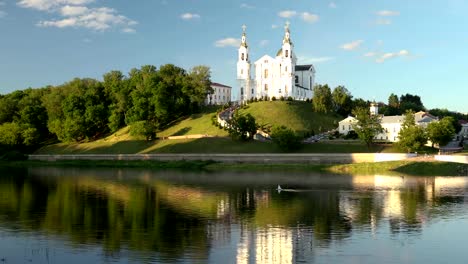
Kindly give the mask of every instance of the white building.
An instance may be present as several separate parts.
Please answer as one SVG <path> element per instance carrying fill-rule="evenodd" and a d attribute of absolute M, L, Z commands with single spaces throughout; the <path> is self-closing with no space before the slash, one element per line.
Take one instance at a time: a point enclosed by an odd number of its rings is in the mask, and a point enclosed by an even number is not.
<path fill-rule="evenodd" d="M 205 104 L 210 105 L 223 105 L 228 103 L 231 102 L 231 95 L 232 87 L 228 86 L 218 83 L 212 83 L 211 86 L 213 90 L 213 93 L 207 95 L 205 102 Z"/>
<path fill-rule="evenodd" d="M 381 125 L 384 132 L 377 135 L 374 139 L 394 142 L 398 142 L 398 136 L 405 118 L 402 114 L 397 116 L 381 116 Z M 419 126 L 426 128 L 429 123 L 439 120 L 437 118 L 425 112 L 421 111 L 414 114 L 415 119 L 415 123 Z M 357 119 L 350 116 L 345 119 L 339 122 L 338 132 L 341 134 L 347 135 L 349 131 L 354 130 L 353 126 L 357 125 Z M 370 109 L 370 113 L 374 115 L 378 114 L 378 105 L 372 102 Z"/>
<path fill-rule="evenodd" d="M 312 98 L 312 91 L 315 80 L 315 70 L 313 65 L 297 65 L 297 58 L 294 50 L 294 46 L 291 40 L 290 35 L 289 22 L 285 27 L 285 32 L 281 47 L 274 58 L 268 55 L 264 55 L 254 63 L 254 71 L 255 77 L 251 79 L 251 63 L 249 57 L 249 51 L 245 31 L 246 27 L 243 25 L 243 32 L 241 40 L 241 44 L 238 50 L 237 75 L 241 102 L 254 98 L 267 97 L 270 99 L 274 97 L 278 99 L 282 97 L 286 98 L 291 97 L 295 100 L 304 100 Z"/>

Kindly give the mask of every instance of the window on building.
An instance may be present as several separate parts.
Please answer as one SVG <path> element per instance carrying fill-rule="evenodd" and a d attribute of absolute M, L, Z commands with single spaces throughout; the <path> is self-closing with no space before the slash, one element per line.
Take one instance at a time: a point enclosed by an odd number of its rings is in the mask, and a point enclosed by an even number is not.
<path fill-rule="evenodd" d="M 245 88 L 241 87 L 241 95 L 245 94 L 244 93 L 244 89 Z"/>
<path fill-rule="evenodd" d="M 343 124 L 342 129 L 343 130 L 345 130 L 345 126 Z"/>
<path fill-rule="evenodd" d="M 254 93 L 254 89 L 252 87 L 251 92 L 253 95 Z"/>
<path fill-rule="evenodd" d="M 310 75 L 309 80 L 309 87 L 312 91 L 313 86 L 312 88 L 312 78 Z"/>
<path fill-rule="evenodd" d="M 265 69 L 264 72 L 264 78 L 268 78 L 268 69 Z"/>
<path fill-rule="evenodd" d="M 281 93 L 282 93 L 282 90 L 280 88 L 278 92 Z"/>
<path fill-rule="evenodd" d="M 243 69 L 241 69 L 241 75 L 243 75 L 244 71 L 243 73 Z"/>
<path fill-rule="evenodd" d="M 265 84 L 264 86 L 264 90 L 267 91 L 268 91 L 268 84 Z"/>
<path fill-rule="evenodd" d="M 289 56 L 289 50 L 285 50 L 285 57 L 288 58 Z"/>
<path fill-rule="evenodd" d="M 349 130 L 351 130 L 351 125 L 349 125 Z"/>
<path fill-rule="evenodd" d="M 286 73 L 288 71 L 288 67 L 286 65 L 285 70 Z"/>
<path fill-rule="evenodd" d="M 242 53 L 241 56 L 241 60 L 244 61 L 244 53 Z"/>
<path fill-rule="evenodd" d="M 295 79 L 295 83 L 298 84 L 299 84 L 299 78 L 296 74 Z"/>

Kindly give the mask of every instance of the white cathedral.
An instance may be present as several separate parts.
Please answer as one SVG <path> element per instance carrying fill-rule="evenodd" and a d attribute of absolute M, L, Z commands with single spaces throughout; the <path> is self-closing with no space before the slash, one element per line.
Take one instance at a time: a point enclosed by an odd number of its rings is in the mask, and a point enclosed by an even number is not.
<path fill-rule="evenodd" d="M 255 76 L 253 80 L 251 77 L 251 64 L 249 58 L 249 51 L 246 38 L 245 26 L 243 26 L 243 32 L 241 40 L 241 44 L 238 51 L 237 74 L 238 85 L 240 94 L 240 102 L 255 98 L 267 97 L 271 100 L 274 96 L 276 99 L 292 97 L 295 100 L 303 100 L 312 99 L 315 79 L 315 70 L 313 65 L 297 65 L 297 58 L 294 50 L 294 46 L 291 40 L 290 35 L 289 23 L 287 22 L 285 28 L 285 32 L 282 45 L 274 58 L 266 54 L 254 63 L 255 68 L 254 70 Z"/>

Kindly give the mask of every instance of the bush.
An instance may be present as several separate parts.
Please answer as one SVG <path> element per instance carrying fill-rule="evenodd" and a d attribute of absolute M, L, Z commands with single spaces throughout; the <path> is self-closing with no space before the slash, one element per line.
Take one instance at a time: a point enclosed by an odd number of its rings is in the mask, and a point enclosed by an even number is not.
<path fill-rule="evenodd" d="M 257 130 L 258 127 L 256 123 L 255 119 L 252 115 L 248 114 L 244 115 L 241 115 L 236 112 L 233 117 L 229 120 L 229 134 L 233 139 L 240 140 L 244 140 L 244 141 L 252 139 Z"/>
<path fill-rule="evenodd" d="M 299 149 L 301 145 L 301 138 L 292 130 L 284 126 L 279 126 L 281 127 L 275 127 L 272 129 L 271 136 L 273 142 L 278 145 L 279 148 L 284 151 L 290 151 Z"/>
<path fill-rule="evenodd" d="M 142 136 L 146 138 L 146 140 L 152 140 L 156 138 L 156 128 L 152 122 L 148 121 L 139 121 L 132 123 L 130 126 L 130 135 L 133 136 Z"/>
<path fill-rule="evenodd" d="M 272 101 L 276 101 L 276 97 L 274 95 L 271 99 Z"/>
<path fill-rule="evenodd" d="M 281 96 L 280 99 L 280 101 L 284 101 L 285 100 L 284 96 Z"/>
<path fill-rule="evenodd" d="M 289 101 L 293 101 L 293 99 L 290 95 L 287 99 Z"/>
<path fill-rule="evenodd" d="M 344 139 L 358 139 L 358 135 L 354 130 L 350 130 L 344 137 Z"/>
<path fill-rule="evenodd" d="M 307 103 L 310 103 L 311 101 L 308 97 L 306 100 Z"/>

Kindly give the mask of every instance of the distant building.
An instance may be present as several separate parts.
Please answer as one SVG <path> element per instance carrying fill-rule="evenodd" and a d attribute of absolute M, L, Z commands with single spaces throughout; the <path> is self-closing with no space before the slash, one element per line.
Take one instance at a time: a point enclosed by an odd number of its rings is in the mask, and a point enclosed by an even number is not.
<path fill-rule="evenodd" d="M 207 95 L 205 102 L 205 104 L 210 105 L 223 105 L 228 103 L 231 102 L 231 95 L 232 87 L 218 83 L 212 83 L 211 86 L 213 90 L 213 93 Z"/>
<path fill-rule="evenodd" d="M 273 96 L 278 99 L 282 97 L 286 98 L 291 97 L 295 100 L 304 100 L 312 98 L 313 92 L 312 92 L 315 80 L 315 70 L 313 65 L 297 65 L 297 58 L 294 50 L 294 46 L 291 40 L 290 35 L 289 22 L 285 27 L 285 33 L 283 39 L 281 48 L 277 52 L 276 57 L 265 55 L 254 62 L 254 79 L 251 78 L 251 63 L 249 57 L 249 51 L 246 38 L 245 25 L 241 40 L 241 44 L 238 50 L 237 77 L 241 102 L 255 98 L 268 97 L 270 100 Z"/>
<path fill-rule="evenodd" d="M 405 118 L 405 115 L 389 116 L 383 116 L 383 114 L 380 118 L 382 127 L 384 132 L 376 135 L 375 139 L 387 141 L 392 142 L 398 142 L 398 136 Z M 416 125 L 426 128 L 430 122 L 438 121 L 437 118 L 426 112 L 421 111 L 414 114 L 415 120 Z M 341 134 L 347 135 L 349 131 L 354 130 L 353 125 L 357 125 L 357 119 L 351 116 L 350 116 L 345 119 L 339 122 L 338 132 Z M 370 109 L 370 113 L 374 115 L 378 114 L 378 105 L 372 102 Z"/>

